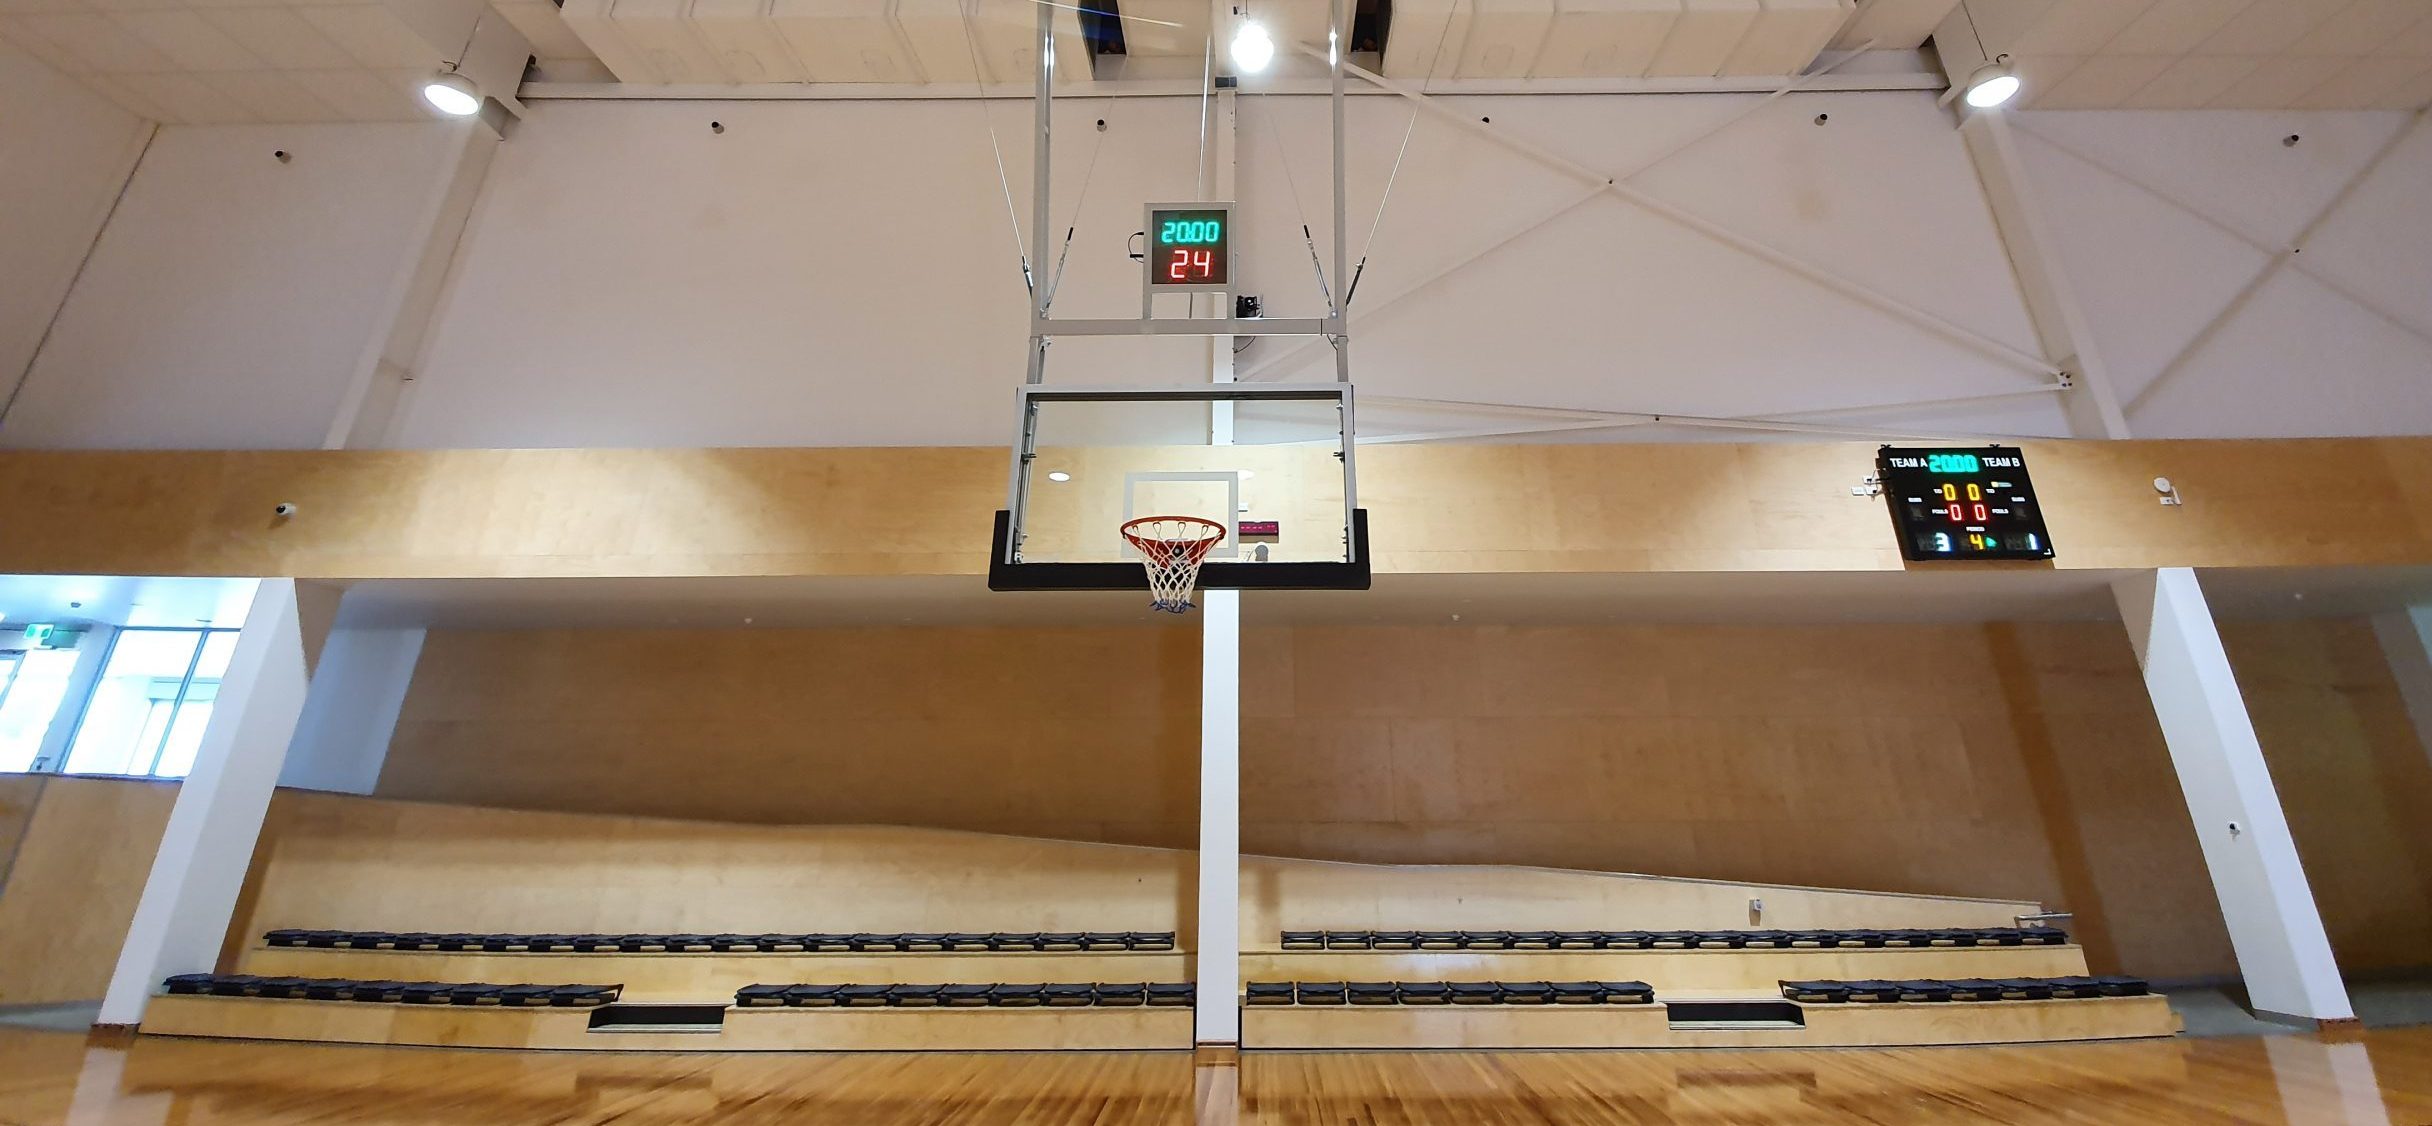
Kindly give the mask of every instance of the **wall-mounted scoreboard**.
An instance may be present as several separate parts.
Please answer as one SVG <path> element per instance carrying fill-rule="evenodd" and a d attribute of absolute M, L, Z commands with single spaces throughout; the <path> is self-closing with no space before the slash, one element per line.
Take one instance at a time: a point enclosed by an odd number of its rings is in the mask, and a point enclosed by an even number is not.
<path fill-rule="evenodd" d="M 1906 559 L 1914 561 L 1957 560 L 2044 560 L 2055 555 L 2021 451 L 2013 447 L 1935 448 L 1898 448 L 1886 445 L 1879 451 L 1878 476 Z"/>
<path fill-rule="evenodd" d="M 1233 204 L 1227 203 L 1148 204 L 1145 229 L 1145 280 L 1148 293 L 1230 292 L 1232 260 L 1231 240 Z"/>

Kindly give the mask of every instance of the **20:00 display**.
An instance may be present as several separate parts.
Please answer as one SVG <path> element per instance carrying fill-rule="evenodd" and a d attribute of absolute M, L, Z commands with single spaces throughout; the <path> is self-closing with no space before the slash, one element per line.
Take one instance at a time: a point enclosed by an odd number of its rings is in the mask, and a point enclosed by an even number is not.
<path fill-rule="evenodd" d="M 1222 224 L 1220 220 L 1165 220 L 1161 226 L 1158 241 L 1164 245 L 1205 245 L 1217 243 L 1222 237 Z"/>

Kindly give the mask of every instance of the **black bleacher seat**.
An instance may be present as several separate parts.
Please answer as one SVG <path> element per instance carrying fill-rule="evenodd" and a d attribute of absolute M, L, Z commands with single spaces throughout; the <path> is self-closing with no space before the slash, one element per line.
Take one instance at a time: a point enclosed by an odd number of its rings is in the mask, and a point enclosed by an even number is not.
<path fill-rule="evenodd" d="M 847 984 L 838 988 L 836 996 L 838 1004 L 847 1007 L 880 1007 L 887 1004 L 890 986 L 867 984 Z"/>
<path fill-rule="evenodd" d="M 620 950 L 622 936 L 602 933 L 572 935 L 571 944 L 576 953 L 615 952 Z"/>
<path fill-rule="evenodd" d="M 432 949 L 444 952 L 457 952 L 480 951 L 482 943 L 490 936 L 475 933 L 458 932 L 434 935 Z"/>
<path fill-rule="evenodd" d="M 1994 979 L 2000 991 L 1999 1000 L 2046 1000 L 2055 996 L 2055 987 L 2050 981 L 2039 979 Z"/>
<path fill-rule="evenodd" d="M 353 1001 L 371 1003 L 396 1003 L 401 1001 L 406 987 L 416 983 L 388 980 L 376 981 L 362 981 L 354 983 L 346 998 Z"/>
<path fill-rule="evenodd" d="M 1506 950 L 1512 947 L 1512 936 L 1510 932 L 1497 930 L 1480 930 L 1476 931 L 1464 930 L 1459 933 L 1459 948 L 1465 950 Z"/>
<path fill-rule="evenodd" d="M 178 974 L 170 977 L 164 983 L 166 992 L 172 995 L 203 995 L 211 993 L 215 981 L 218 975 L 207 973 Z"/>
<path fill-rule="evenodd" d="M 903 949 L 904 936 L 899 933 L 858 932 L 849 936 L 850 949 L 855 952 L 897 952 Z"/>
<path fill-rule="evenodd" d="M 1985 946 L 2014 946 L 2025 945 L 2025 932 L 2015 929 L 1992 928 L 1979 928 L 1969 932 L 1971 941 L 1968 945 Z"/>
<path fill-rule="evenodd" d="M 1602 932 L 1592 931 L 1565 931 L 1554 932 L 1553 949 L 1572 950 L 1590 950 L 1599 948 L 1602 944 Z"/>
<path fill-rule="evenodd" d="M 702 934 L 675 934 L 667 936 L 666 951 L 683 953 L 711 952 L 713 948 L 710 936 Z"/>
<path fill-rule="evenodd" d="M 1625 981 L 1621 982 L 1599 982 L 1602 992 L 1600 1002 L 1606 1004 L 1651 1004 L 1654 1000 L 1654 991 L 1647 983 L 1640 981 Z"/>
<path fill-rule="evenodd" d="M 1496 1003 L 1500 995 L 1500 990 L 1496 983 L 1488 982 L 1456 982 L 1447 984 L 1450 1003 L 1457 1005 L 1483 1005 Z"/>
<path fill-rule="evenodd" d="M 1397 1001 L 1405 1005 L 1443 1005 L 1450 1002 L 1450 988 L 1445 982 L 1396 982 Z"/>
<path fill-rule="evenodd" d="M 1133 1007 L 1146 1005 L 1148 992 L 1146 983 L 1097 983 L 1092 990 L 1097 1005 L 1102 1006 Z"/>
<path fill-rule="evenodd" d="M 401 932 L 396 934 L 393 949 L 404 951 L 436 951 L 438 935 L 430 932 Z"/>
<path fill-rule="evenodd" d="M 309 1000 L 333 1001 L 350 1000 L 358 982 L 352 979 L 311 979 L 305 982 L 299 995 Z"/>
<path fill-rule="evenodd" d="M 1655 949 L 1689 949 L 1696 948 L 1702 939 L 1702 932 L 1690 931 L 1656 931 L 1650 933 L 1648 947 Z"/>
<path fill-rule="evenodd" d="M 527 936 L 515 934 L 489 934 L 480 936 L 477 948 L 482 951 L 494 953 L 525 952 L 530 949 Z"/>
<path fill-rule="evenodd" d="M 1521 950 L 1546 950 L 1555 948 L 1557 933 L 1550 931 L 1514 931 L 1510 933 L 1511 948 Z"/>
<path fill-rule="evenodd" d="M 989 1004 L 993 1007 L 1035 1007 L 1044 1003 L 1043 986 L 1033 983 L 1003 983 L 992 986 L 987 993 Z"/>
<path fill-rule="evenodd" d="M 518 984 L 502 987 L 498 1000 L 501 1005 L 513 1007 L 544 1007 L 549 1005 L 555 986 L 547 985 Z"/>
<path fill-rule="evenodd" d="M 1398 1002 L 1398 992 L 1393 982 L 1352 982 L 1346 984 L 1346 995 L 1349 1005 L 1390 1005 Z"/>
<path fill-rule="evenodd" d="M 1040 934 L 1036 932 L 998 932 L 988 936 L 987 949 L 994 951 L 1011 952 L 1028 952 L 1040 950 Z"/>
<path fill-rule="evenodd" d="M 1696 938 L 1691 948 L 1696 949 L 1735 949 L 1744 947 L 1746 940 L 1746 932 L 1726 930 L 1720 931 L 1703 931 L 1695 932 Z"/>
<path fill-rule="evenodd" d="M 828 984 L 797 984 L 788 986 L 783 991 L 784 1004 L 790 1007 L 836 1007 L 842 1004 L 841 993 L 843 986 Z"/>
<path fill-rule="evenodd" d="M 274 947 L 301 947 L 307 945 L 311 932 L 299 929 L 273 929 L 264 935 L 265 944 Z"/>
<path fill-rule="evenodd" d="M 1894 1003 L 1900 1000 L 1900 989 L 1895 983 L 1879 980 L 1860 980 L 1843 983 L 1850 988 L 1849 999 L 1854 1002 L 1867 1003 Z"/>
<path fill-rule="evenodd" d="M 715 952 L 757 952 L 760 948 L 760 936 L 735 933 L 722 933 L 709 936 L 710 949 Z"/>
<path fill-rule="evenodd" d="M 972 932 L 961 932 L 938 935 L 906 936 L 908 941 L 916 937 L 931 941 L 917 945 L 908 944 L 907 949 L 932 949 L 958 951 L 986 951 L 994 948 L 991 934 Z"/>
<path fill-rule="evenodd" d="M 844 952 L 854 949 L 853 943 L 854 935 L 838 933 L 810 933 L 802 936 L 805 950 L 813 952 Z"/>
<path fill-rule="evenodd" d="M 1551 1003 L 1553 991 L 1549 982 L 1502 982 L 1498 984 L 1497 1003 L 1509 1005 L 1543 1005 Z"/>
<path fill-rule="evenodd" d="M 1085 983 L 1050 983 L 1042 986 L 1042 999 L 1047 1007 L 1079 1007 L 1093 1005 L 1096 999 L 1094 985 Z"/>
<path fill-rule="evenodd" d="M 1323 948 L 1330 950 L 1362 950 L 1373 949 L 1374 933 L 1369 931 L 1326 931 L 1321 933 Z"/>
<path fill-rule="evenodd" d="M 504 986 L 487 983 L 468 983 L 455 985 L 450 991 L 449 1003 L 458 1006 L 494 1006 L 501 1003 Z"/>
<path fill-rule="evenodd" d="M 305 998 L 307 989 L 313 984 L 314 979 L 295 977 L 267 977 L 258 979 L 249 987 L 247 995 L 268 998 L 294 999 Z"/>
<path fill-rule="evenodd" d="M 1152 983 L 1147 986 L 1147 1005 L 1160 1007 L 1191 1006 L 1195 998 L 1195 985 L 1191 983 Z"/>
<path fill-rule="evenodd" d="M 1947 1002 L 1954 999 L 1955 991 L 1948 983 L 1937 980 L 1907 980 L 1892 983 L 1899 989 L 1900 1000 L 1907 1002 Z"/>
<path fill-rule="evenodd" d="M 342 932 L 337 938 L 334 945 L 340 948 L 353 949 L 393 949 L 397 935 L 386 932 Z"/>
<path fill-rule="evenodd" d="M 1592 982 L 1550 982 L 1550 999 L 1554 1004 L 1587 1005 L 1600 1003 L 1604 992 L 1600 983 Z"/>
<path fill-rule="evenodd" d="M 1464 937 L 1460 931 L 1419 931 L 1414 934 L 1415 948 L 1426 950 L 1448 950 L 1459 949 Z"/>
<path fill-rule="evenodd" d="M 1176 945 L 1176 935 L 1173 931 L 1151 932 L 1135 932 L 1126 932 L 1126 940 L 1130 949 L 1141 951 L 1173 951 Z"/>
<path fill-rule="evenodd" d="M 400 1001 L 407 1004 L 451 1004 L 454 986 L 445 983 L 417 982 L 408 984 L 401 992 Z"/>
<path fill-rule="evenodd" d="M 1846 1003 L 1850 998 L 1851 991 L 1846 984 L 1834 981 L 1785 981 L 1780 983 L 1783 994 L 1787 999 L 1808 1003 Z"/>
<path fill-rule="evenodd" d="M 896 1007 L 937 1007 L 941 1002 L 941 986 L 932 984 L 899 984 L 889 987 L 887 993 L 887 1004 Z"/>
<path fill-rule="evenodd" d="M 301 945 L 312 948 L 338 948 L 348 936 L 348 932 L 334 931 L 305 931 L 305 937 Z"/>
<path fill-rule="evenodd" d="M 1406 951 L 1418 948 L 1418 936 L 1416 931 L 1396 930 L 1370 931 L 1371 949 L 1383 950 Z"/>
<path fill-rule="evenodd" d="M 528 936 L 528 948 L 534 952 L 562 953 L 574 951 L 573 935 L 563 934 L 541 934 Z"/>
<path fill-rule="evenodd" d="M 1059 952 L 1076 951 L 1083 949 L 1085 935 L 1080 932 L 1043 932 L 1039 938 L 1039 949 L 1043 951 Z"/>
<path fill-rule="evenodd" d="M 1082 949 L 1089 951 L 1115 951 L 1128 950 L 1131 946 L 1126 932 L 1086 932 L 1083 937 Z"/>
<path fill-rule="evenodd" d="M 668 950 L 668 936 L 661 934 L 628 934 L 617 937 L 617 951 L 628 953 L 643 953 L 664 952 Z"/>
<path fill-rule="evenodd" d="M 769 933 L 755 936 L 753 949 L 760 952 L 802 952 L 808 949 L 805 935 L 793 934 Z"/>
<path fill-rule="evenodd" d="M 939 1001 L 941 1005 L 952 1007 L 981 1007 L 988 1004 L 990 985 L 974 983 L 953 983 L 940 988 Z"/>
<path fill-rule="evenodd" d="M 2018 933 L 2024 945 L 2066 945 L 2070 938 L 2065 930 L 2052 927 L 2021 928 Z"/>
<path fill-rule="evenodd" d="M 742 987 L 736 991 L 735 1002 L 738 1007 L 776 1007 L 784 1005 L 787 986 L 771 984 L 755 984 Z"/>
<path fill-rule="evenodd" d="M 1270 1006 L 1289 1005 L 1294 1003 L 1296 991 L 1294 984 L 1286 982 L 1253 982 L 1246 985 L 1246 1003 L 1255 1006 Z"/>
<path fill-rule="evenodd" d="M 1646 931 L 1600 931 L 1600 948 L 1605 949 L 1624 950 L 1647 949 L 1652 948 L 1655 935 Z"/>
<path fill-rule="evenodd" d="M 1346 1004 L 1346 982 L 1303 982 L 1295 984 L 1295 1002 L 1304 1005 L 1331 1005 L 1338 1006 Z"/>
<path fill-rule="evenodd" d="M 2104 996 L 2146 996 L 2152 991 L 2150 985 L 2145 979 L 2125 975 L 2099 975 L 2094 978 L 2098 992 Z"/>
<path fill-rule="evenodd" d="M 622 985 L 596 985 L 575 984 L 557 986 L 551 991 L 549 1003 L 555 1007 L 588 1007 L 606 1004 L 617 1000 L 621 995 Z"/>

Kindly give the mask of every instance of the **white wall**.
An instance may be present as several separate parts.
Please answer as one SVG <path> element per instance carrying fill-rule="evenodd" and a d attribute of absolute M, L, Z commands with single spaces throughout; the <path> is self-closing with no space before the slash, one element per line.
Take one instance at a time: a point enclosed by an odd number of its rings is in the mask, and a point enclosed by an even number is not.
<path fill-rule="evenodd" d="M 2410 128 L 2408 113 L 2192 113 L 2100 111 L 2021 114 L 2021 148 L 2053 224 L 2064 267 L 2076 285 L 2138 437 L 2420 434 L 2432 430 L 2432 208 L 2424 204 L 2432 176 L 2432 128 Z M 2223 226 L 2270 246 L 2284 246 L 2333 202 L 2382 147 L 2403 134 L 2400 145 L 2329 217 L 2295 262 L 2331 284 L 2285 267 L 2164 381 L 2155 381 L 2267 266 L 2273 256 Z"/>
<path fill-rule="evenodd" d="M 362 354 L 394 300 L 401 272 L 420 248 L 425 220 L 460 131 L 441 124 L 165 127 L 158 133 L 0 431 L 0 446 L 310 448 L 321 444 L 349 391 Z"/>
<path fill-rule="evenodd" d="M 973 102 L 540 104 L 497 156 L 427 354 L 390 438 L 401 446 L 997 443 L 1006 441 L 1024 350 L 1024 300 L 982 108 Z M 2020 389 L 2036 379 L 1613 199 L 1599 199 L 1405 301 L 1396 295 L 1580 189 L 1579 181 L 1432 119 L 1417 126 L 1355 307 L 1355 376 L 1365 393 L 1707 414 L 1763 413 Z M 1642 179 L 1644 189 L 2023 350 L 2034 340 L 1960 139 L 1923 94 L 1846 94 L 1786 98 Z M 1058 315 L 1135 316 L 1139 268 L 1123 255 L 1145 199 L 1190 197 L 1196 173 L 1197 103 L 1187 98 L 1065 102 L 1059 116 L 1055 234 L 1060 239 L 1085 181 L 1089 188 Z M 1323 308 L 1298 228 L 1304 214 L 1323 252 L 1330 238 L 1323 100 L 1241 98 L 1242 278 L 1277 317 Z M 1477 98 L 1460 104 L 1600 168 L 1623 168 L 1748 105 L 1753 95 L 1682 98 Z M 1051 381 L 1169 383 L 1203 378 L 1195 344 L 1066 339 L 1050 354 Z M 1411 118 L 1401 99 L 1365 96 L 1351 103 L 1350 214 L 1357 254 Z M 1961 414 L 1885 416 L 1900 421 L 2058 434 L 2060 415 L 2047 400 Z M 992 103 L 1018 213 L 1029 220 L 1027 104 Z M 1266 374 L 1332 376 L 1322 349 Z M 1241 355 L 1245 367 L 1285 344 L 1262 340 Z M 1370 432 L 1406 424 L 1371 408 Z"/>
<path fill-rule="evenodd" d="M 311 675 L 309 688 L 279 779 L 280 786 L 369 795 L 376 785 L 426 634 L 421 628 L 340 628 L 329 631 Z"/>
<path fill-rule="evenodd" d="M 0 381 L 0 388 L 14 388 L 24 374 L 42 334 L 67 293 L 71 281 L 141 151 L 151 124 L 111 103 L 4 41 L 0 41 L 0 264 Z"/>

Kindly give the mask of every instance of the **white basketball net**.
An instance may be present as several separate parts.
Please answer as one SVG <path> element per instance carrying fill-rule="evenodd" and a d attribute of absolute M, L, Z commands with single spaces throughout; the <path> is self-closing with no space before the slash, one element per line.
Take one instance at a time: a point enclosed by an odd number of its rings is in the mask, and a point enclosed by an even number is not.
<path fill-rule="evenodd" d="M 1141 551 L 1154 610 L 1179 614 L 1194 608 L 1190 598 L 1204 557 L 1225 538 L 1225 528 L 1218 522 L 1195 517 L 1145 517 L 1128 522 L 1122 528 L 1123 537 Z"/>

